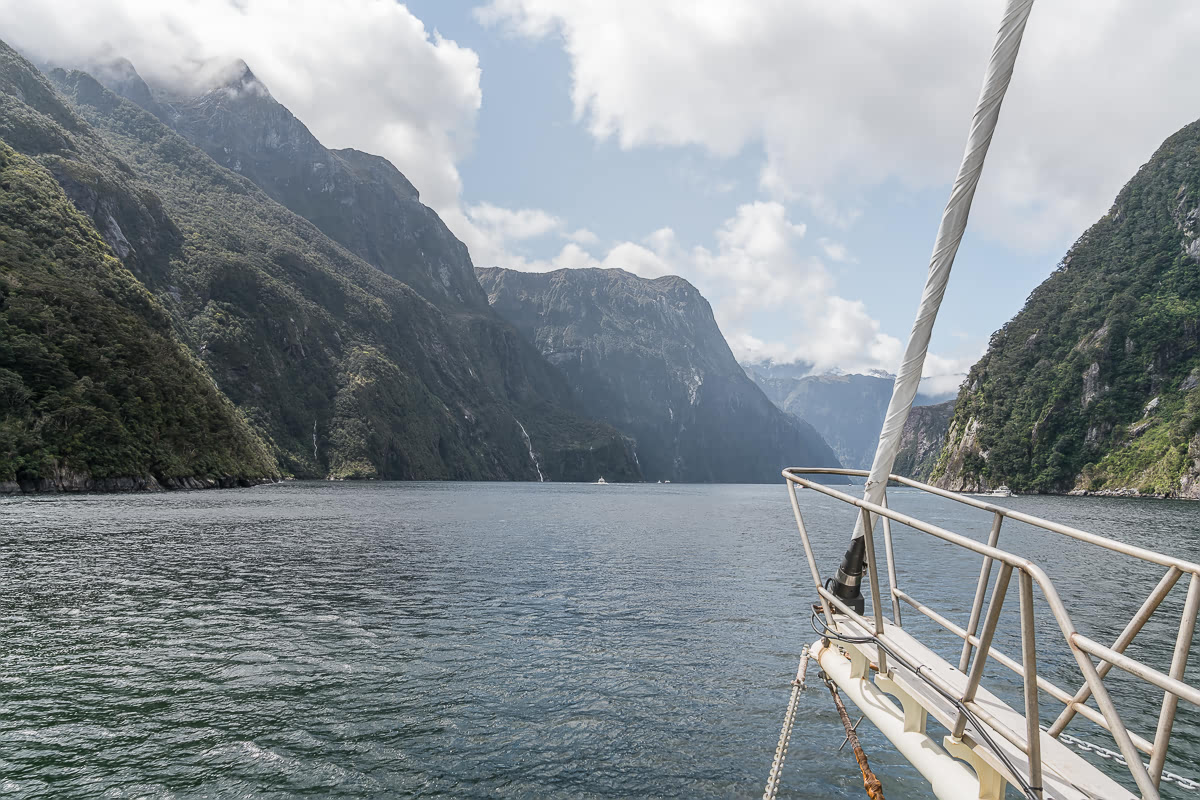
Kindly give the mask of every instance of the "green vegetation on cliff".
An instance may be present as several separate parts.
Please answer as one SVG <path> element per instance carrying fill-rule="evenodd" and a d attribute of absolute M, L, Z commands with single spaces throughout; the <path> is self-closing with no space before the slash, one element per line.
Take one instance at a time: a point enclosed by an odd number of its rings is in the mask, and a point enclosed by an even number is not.
<path fill-rule="evenodd" d="M 972 370 L 959 396 L 949 436 L 933 477 L 943 485 L 956 489 L 1004 483 L 1019 491 L 1134 490 L 1142 493 L 1195 496 L 1200 416 L 1200 318 L 1200 123 L 1193 123 L 1169 138 L 1119 194 L 1112 209 L 1077 241 L 1051 276 L 1031 294 L 1024 309 L 993 336 L 987 353 Z"/>
<path fill-rule="evenodd" d="M 164 484 L 183 477 L 259 479 L 278 471 L 266 448 L 173 334 L 167 315 L 141 284 L 117 260 L 89 220 L 74 208 L 48 170 L 0 141 L 0 482 L 84 488 L 90 485 L 116 487 L 115 479 L 155 479 Z"/>
<path fill-rule="evenodd" d="M 550 479 L 593 479 L 597 473 L 635 480 L 639 474 L 626 439 L 611 427 L 577 416 L 557 400 L 571 397 L 565 382 L 509 325 L 485 325 L 479 310 L 439 305 L 342 246 L 232 170 L 223 167 L 153 115 L 108 90 L 86 73 L 53 71 L 52 82 L 0 42 L 0 137 L 44 168 L 161 309 L 168 329 L 200 360 L 216 384 L 261 435 L 284 472 L 305 477 L 371 477 L 405 479 L 537 479 L 539 469 Z M 474 287 L 478 307 L 491 319 L 468 260 L 458 266 Z M 465 249 L 446 231 L 447 258 L 466 258 Z M 365 226 L 384 224 L 383 214 L 362 221 Z M 397 262 L 421 248 L 396 251 Z M 232 125 L 252 124 L 254 120 L 230 119 Z"/>

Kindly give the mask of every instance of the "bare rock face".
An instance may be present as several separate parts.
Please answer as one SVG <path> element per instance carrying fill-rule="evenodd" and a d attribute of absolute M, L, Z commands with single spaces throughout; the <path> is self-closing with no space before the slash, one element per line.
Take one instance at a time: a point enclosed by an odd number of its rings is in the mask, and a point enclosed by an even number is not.
<path fill-rule="evenodd" d="M 931 477 L 933 485 L 953 491 L 979 491 L 985 488 L 976 464 L 986 461 L 986 453 L 980 449 L 978 440 L 979 422 L 974 418 L 969 418 L 963 422 L 955 418 L 951 423 L 941 455 Z"/>
<path fill-rule="evenodd" d="M 222 83 L 199 95 L 183 95 L 162 88 L 150 94 L 124 71 L 114 80 L 107 71 L 97 76 L 108 88 L 155 114 L 221 165 L 250 179 L 273 199 L 317 225 L 325 234 L 389 275 L 399 279 L 435 303 L 450 303 L 486 309 L 486 300 L 476 280 L 467 250 L 432 210 L 420 203 L 418 190 L 386 159 L 352 149 L 332 150 L 325 148 L 299 119 L 278 102 L 244 62 L 237 62 L 226 72 Z"/>
<path fill-rule="evenodd" d="M 926 482 L 933 471 L 946 440 L 954 408 L 954 399 L 937 405 L 913 407 L 905 423 L 901 439 L 900 447 L 893 469 L 893 473 Z"/>
<path fill-rule="evenodd" d="M 1102 390 L 1100 379 L 1100 367 L 1098 363 L 1094 362 L 1084 371 L 1082 378 L 1083 382 L 1082 401 L 1082 407 L 1086 409 Z"/>
<path fill-rule="evenodd" d="M 780 480 L 780 470 L 789 466 L 834 466 L 839 462 L 813 427 L 781 412 L 741 370 L 718 327 L 708 303 L 688 281 L 674 276 L 648 280 L 617 269 L 571 269 L 539 274 L 492 268 L 476 270 L 492 305 L 564 373 L 585 410 L 636 439 L 639 464 L 647 480 L 738 482 L 772 482 Z"/>

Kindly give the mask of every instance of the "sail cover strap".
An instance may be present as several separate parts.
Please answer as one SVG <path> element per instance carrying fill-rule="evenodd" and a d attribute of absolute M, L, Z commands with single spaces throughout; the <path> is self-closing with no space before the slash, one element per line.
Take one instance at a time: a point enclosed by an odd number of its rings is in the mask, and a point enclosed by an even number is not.
<path fill-rule="evenodd" d="M 954 260 L 967 224 L 970 208 L 1009 83 L 1033 0 L 1008 0 L 1006 11 L 995 42 L 972 123 L 964 155 L 939 227 L 919 308 L 897 376 L 863 498 L 875 504 L 880 503 L 899 448 L 903 428 L 918 389 L 934 322 L 943 298 Z M 858 516 L 854 538 L 863 537 L 862 516 Z"/>

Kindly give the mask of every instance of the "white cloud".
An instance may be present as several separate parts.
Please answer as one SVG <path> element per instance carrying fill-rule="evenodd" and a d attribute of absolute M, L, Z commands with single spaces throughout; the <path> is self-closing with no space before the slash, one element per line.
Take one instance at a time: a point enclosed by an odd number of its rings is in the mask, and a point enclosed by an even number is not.
<path fill-rule="evenodd" d="M 475 224 L 494 232 L 506 240 L 522 240 L 539 237 L 561 228 L 563 224 L 561 219 L 541 209 L 523 209 L 513 210 L 499 207 L 489 203 L 481 203 L 467 208 L 467 214 Z"/>
<path fill-rule="evenodd" d="M 846 262 L 851 260 L 848 249 L 844 244 L 823 237 L 819 239 L 819 243 L 825 256 L 832 261 L 839 262 Z"/>
<path fill-rule="evenodd" d="M 577 244 L 585 246 L 592 246 L 599 243 L 599 237 L 593 232 L 585 228 L 581 228 L 564 234 L 564 238 Z"/>
<path fill-rule="evenodd" d="M 423 23 L 394 0 L 183 0 L 55 0 L 31 3 L 20 0 L 0 0 L 0 36 L 35 59 L 72 66 L 117 56 L 127 57 L 148 80 L 169 84 L 192 81 L 236 59 L 244 59 L 276 98 L 300 118 L 327 147 L 353 147 L 387 157 L 418 187 L 426 204 L 455 218 L 461 184 L 456 162 L 470 149 L 481 99 L 480 69 L 476 53 L 425 29 Z"/>
<path fill-rule="evenodd" d="M 1001 2 L 965 3 L 955 0 L 843 0 L 837 3 L 797 0 L 614 0 L 585 4 L 574 0 L 494 0 L 476 12 L 481 20 L 533 38 L 559 35 L 572 63 L 572 97 L 577 117 L 598 138 L 614 137 L 622 146 L 697 145 L 724 157 L 759 143 L 767 155 L 759 185 L 778 199 L 807 198 L 822 219 L 852 223 L 860 191 L 894 179 L 911 189 L 948 184 L 957 165 L 1002 6 Z M 1167 135 L 1192 120 L 1200 103 L 1200 84 L 1194 80 L 1193 44 L 1200 35 L 1200 3 L 1176 0 L 1148 4 L 1100 0 L 1060 0 L 1034 9 L 974 214 L 984 231 L 1017 245 L 1039 245 L 1078 234 L 1106 210 L 1116 192 Z"/>
<path fill-rule="evenodd" d="M 669 228 L 658 229 L 641 240 L 620 242 L 598 257 L 572 242 L 549 260 L 521 261 L 513 267 L 537 272 L 563 268 L 620 268 L 649 279 L 675 273 L 691 281 L 709 301 L 732 349 L 739 358 L 753 360 L 769 359 L 781 362 L 806 361 L 816 373 L 837 369 L 849 372 L 864 372 L 875 369 L 895 370 L 901 357 L 902 342 L 884 333 L 862 302 L 837 295 L 834 278 L 821 260 L 800 252 L 807 228 L 791 220 L 783 206 L 776 202 L 745 203 L 714 232 L 715 247 L 687 245 Z M 957 362 L 931 357 L 929 367 L 934 371 L 958 367 Z M 764 326 L 781 331 L 774 339 L 763 339 Z"/>
<path fill-rule="evenodd" d="M 563 220 L 541 209 L 506 209 L 487 202 L 467 207 L 464 220 L 458 220 L 458 226 L 451 225 L 452 229 L 459 231 L 467 244 L 475 264 L 482 266 L 510 266 L 525 263 L 525 259 L 513 250 L 520 250 L 520 244 L 526 240 L 537 239 L 553 232 L 562 232 L 564 228 Z"/>

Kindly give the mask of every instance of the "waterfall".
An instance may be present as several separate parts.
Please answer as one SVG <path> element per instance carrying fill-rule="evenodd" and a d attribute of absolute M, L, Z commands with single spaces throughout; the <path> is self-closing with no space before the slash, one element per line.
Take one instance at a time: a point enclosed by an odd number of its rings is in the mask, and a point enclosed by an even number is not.
<path fill-rule="evenodd" d="M 529 451 L 530 458 L 534 465 L 538 475 L 539 482 L 546 482 L 542 473 L 532 446 L 530 438 L 525 428 L 522 423 L 514 418 L 521 431 Z"/>

